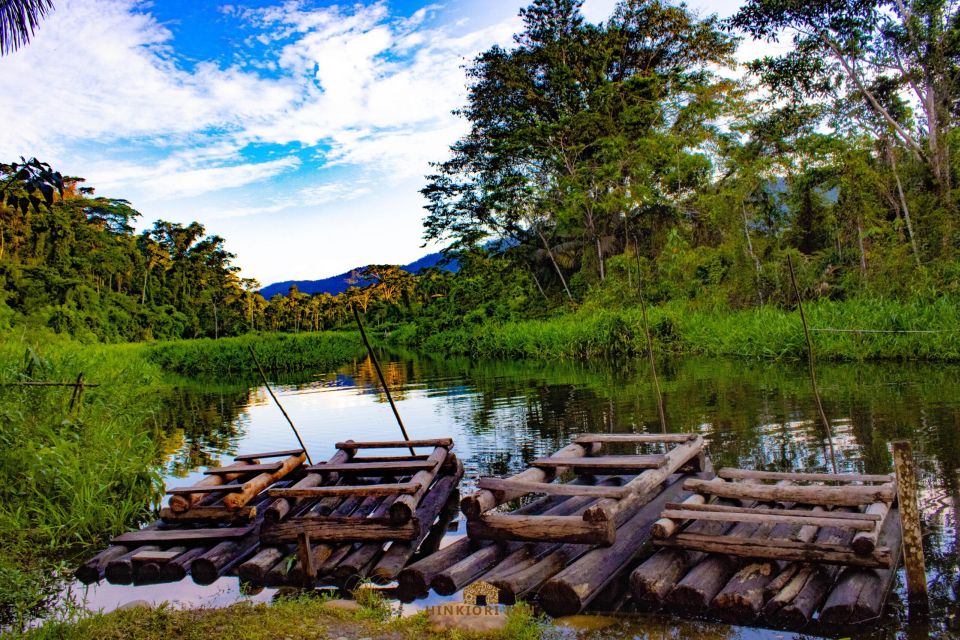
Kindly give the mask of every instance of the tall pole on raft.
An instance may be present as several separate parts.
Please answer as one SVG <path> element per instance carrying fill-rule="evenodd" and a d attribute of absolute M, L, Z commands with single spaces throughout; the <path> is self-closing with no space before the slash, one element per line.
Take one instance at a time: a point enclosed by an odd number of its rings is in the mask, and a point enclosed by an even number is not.
<path fill-rule="evenodd" d="M 832 437 L 832 428 L 824 410 L 819 392 L 815 369 L 814 355 L 812 343 L 801 298 L 796 279 L 792 259 L 788 253 L 787 260 L 790 277 L 803 327 L 807 351 L 807 358 L 809 374 L 813 393 L 820 417 L 827 434 L 832 470 L 835 475 L 837 471 L 836 459 Z"/>
<path fill-rule="evenodd" d="M 293 431 L 305 455 L 308 464 L 312 465 L 313 463 L 305 445 L 295 425 L 274 393 L 268 382 L 264 371 L 257 357 L 254 349 L 252 345 L 248 345 L 249 350 L 259 373 L 262 381 L 268 392 L 271 397 L 277 405 Z"/>
<path fill-rule="evenodd" d="M 355 305 L 351 304 L 351 309 L 361 335 L 362 340 L 374 365 L 376 372 L 402 434 L 406 441 L 410 440 L 404 424 L 396 406 L 376 356 L 368 339 L 359 315 L 356 309 Z M 412 446 L 409 448 L 411 455 L 416 455 Z"/>
<path fill-rule="evenodd" d="M 641 283 L 641 266 L 639 254 L 639 246 L 636 236 L 634 236 L 634 242 L 635 256 L 638 268 L 637 283 L 637 287 L 641 305 L 643 325 L 645 334 L 649 362 L 651 369 L 661 427 L 663 433 L 667 433 L 667 424 L 663 402 L 662 394 L 658 379 L 653 351 L 653 345 L 648 323 L 647 311 Z"/>

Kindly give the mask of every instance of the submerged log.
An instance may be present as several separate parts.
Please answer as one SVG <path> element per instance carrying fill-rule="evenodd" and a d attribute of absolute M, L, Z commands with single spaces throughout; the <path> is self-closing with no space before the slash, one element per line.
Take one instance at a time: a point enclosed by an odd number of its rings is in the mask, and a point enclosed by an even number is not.
<path fill-rule="evenodd" d="M 174 495 L 169 498 L 169 508 L 174 512 L 183 512 L 194 506 L 198 505 L 208 494 L 206 493 L 195 493 L 183 495 Z M 205 477 L 192 486 L 205 488 L 214 487 L 229 483 L 242 477 L 242 473 L 233 474 L 211 475 Z M 246 466 L 247 462 L 239 461 L 222 468 L 241 467 Z M 254 459 L 250 461 L 255 463 L 258 461 Z"/>
<path fill-rule="evenodd" d="M 181 546 L 172 548 L 159 552 L 141 552 L 133 556 L 134 570 L 134 582 L 154 583 L 161 580 L 161 567 L 178 556 L 187 551 L 187 547 Z"/>
<path fill-rule="evenodd" d="M 877 618 L 895 581 L 903 538 L 898 509 L 894 508 L 890 512 L 880 536 L 880 542 L 894 551 L 894 561 L 890 569 L 867 569 L 852 567 L 843 570 L 821 611 L 820 618 L 825 624 L 856 624 Z"/>
<path fill-rule="evenodd" d="M 79 567 L 75 572 L 75 576 L 81 583 L 88 584 L 96 582 L 102 578 L 105 570 L 109 562 L 119 558 L 130 552 L 130 548 L 119 545 L 114 545 L 109 547 L 92 558 Z"/>
<path fill-rule="evenodd" d="M 104 573 L 107 580 L 112 584 L 116 584 L 127 585 L 133 583 L 134 573 L 134 568 L 133 557 L 138 553 L 148 551 L 160 551 L 161 547 L 153 545 L 139 547 L 131 550 L 121 556 L 112 558 L 108 561 L 104 569 Z"/>
<path fill-rule="evenodd" d="M 452 595 L 494 566 L 509 553 L 505 544 L 492 544 L 484 547 L 434 575 L 430 583 L 431 588 L 441 595 Z"/>
<path fill-rule="evenodd" d="M 259 540 L 255 534 L 236 541 L 225 541 L 216 545 L 207 552 L 194 560 L 191 566 L 191 577 L 196 584 L 204 585 L 211 584 L 232 567 L 242 562 L 256 551 L 259 545 Z"/>
<path fill-rule="evenodd" d="M 403 569 L 398 576 L 398 595 L 399 599 L 406 602 L 428 594 L 430 583 L 437 574 L 459 562 L 478 550 L 478 545 L 465 536 L 433 554 Z M 482 545 L 491 543 L 478 543 Z"/>
<path fill-rule="evenodd" d="M 289 554 L 290 550 L 288 546 L 277 547 L 272 546 L 270 547 L 262 547 L 255 555 L 244 562 L 238 568 L 238 574 L 241 581 L 257 584 L 264 584 L 267 572 L 277 564 L 278 562 Z"/>
<path fill-rule="evenodd" d="M 591 550 L 545 583 L 539 590 L 539 603 L 547 613 L 554 616 L 571 615 L 578 613 L 594 599 L 601 590 L 627 570 L 631 562 L 639 556 L 650 537 L 651 529 L 665 503 L 682 494 L 684 475 L 676 478 L 654 498 L 650 500 L 617 530 L 616 541 L 609 547 Z"/>
<path fill-rule="evenodd" d="M 160 567 L 159 580 L 165 582 L 173 582 L 183 580 L 189 572 L 192 566 L 193 561 L 210 550 L 208 546 L 197 546 L 189 549 L 175 558 L 167 562 Z"/>

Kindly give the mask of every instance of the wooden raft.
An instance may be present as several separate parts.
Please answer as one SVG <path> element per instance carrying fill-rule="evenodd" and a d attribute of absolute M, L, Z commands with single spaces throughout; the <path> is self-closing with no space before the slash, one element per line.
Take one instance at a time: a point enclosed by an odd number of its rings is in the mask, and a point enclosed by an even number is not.
<path fill-rule="evenodd" d="M 406 602 L 427 595 L 430 588 L 441 595 L 450 595 L 479 580 L 498 588 L 499 603 L 510 604 L 520 599 L 535 601 L 550 615 L 572 615 L 588 606 L 626 593 L 626 577 L 650 539 L 651 529 L 667 502 L 684 499 L 684 480 L 712 478 L 699 436 L 684 434 L 648 435 L 626 434 L 582 435 L 549 458 L 536 460 L 529 469 L 507 480 L 508 484 L 480 480 L 481 489 L 461 502 L 461 510 L 468 516 L 467 536 L 410 565 L 399 574 L 397 596 Z M 605 445 L 660 447 L 666 451 L 628 456 L 598 455 L 603 444 Z M 510 513 L 491 512 L 498 504 L 536 493 L 543 494 Z M 583 470 L 570 483 L 554 484 L 560 469 Z M 561 468 L 559 459 L 569 464 Z M 604 526 L 590 529 L 597 522 Z"/>
<path fill-rule="evenodd" d="M 893 475 L 785 473 L 723 468 L 714 481 L 688 480 L 684 488 L 692 493 L 684 500 L 667 503 L 653 529 L 654 545 L 661 548 L 633 571 L 629 580 L 634 606 L 641 610 L 695 611 L 700 617 L 712 617 L 740 624 L 761 624 L 772 627 L 798 629 L 814 625 L 858 624 L 878 617 L 894 580 L 900 555 L 901 535 Z"/>
<path fill-rule="evenodd" d="M 695 434 L 585 434 L 551 456 L 534 460 L 529 469 L 509 478 L 483 477 L 478 482 L 480 491 L 464 498 L 460 506 L 468 521 L 467 530 L 470 538 L 502 541 L 544 541 L 583 544 L 613 545 L 616 540 L 616 532 L 667 478 L 681 469 L 703 470 L 703 439 Z M 499 505 L 532 494 L 597 499 L 589 507 L 575 514 L 500 514 L 492 510 Z M 611 476 L 625 477 L 627 481 L 598 484 L 553 482 L 566 471 L 579 477 Z M 662 452 L 624 455 L 599 455 L 604 447 L 611 445 L 658 447 Z"/>

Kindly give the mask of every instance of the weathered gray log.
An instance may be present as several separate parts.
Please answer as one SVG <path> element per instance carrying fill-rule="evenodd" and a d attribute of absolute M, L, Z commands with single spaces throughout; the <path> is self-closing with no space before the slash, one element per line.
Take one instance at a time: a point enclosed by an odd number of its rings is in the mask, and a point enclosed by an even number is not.
<path fill-rule="evenodd" d="M 686 488 L 695 492 L 736 499 L 751 499 L 766 502 L 776 502 L 787 501 L 799 503 L 856 507 L 865 504 L 881 501 L 890 502 L 896 494 L 894 484 L 841 486 L 784 486 L 726 482 L 722 480 L 689 480 Z"/>
<path fill-rule="evenodd" d="M 197 543 L 240 538 L 246 536 L 256 528 L 252 525 L 242 527 L 209 528 L 201 529 L 170 529 L 164 530 L 149 528 L 124 533 L 114 538 L 112 542 L 123 544 L 173 544 L 186 542 Z"/>
<path fill-rule="evenodd" d="M 438 439 L 412 440 L 390 441 L 376 441 L 354 442 L 350 440 L 343 442 L 338 442 L 335 444 L 336 448 L 349 450 L 354 449 L 395 448 L 426 447 L 444 447 L 450 449 L 453 445 L 453 440 L 449 438 L 440 438 Z"/>
<path fill-rule="evenodd" d="M 656 434 L 584 434 L 576 438 L 574 442 L 579 444 L 596 443 L 626 443 L 630 444 L 649 443 L 653 444 L 662 443 L 681 443 L 690 441 L 696 438 L 698 434 L 688 433 Z"/>
<path fill-rule="evenodd" d="M 376 580 L 391 580 L 396 577 L 412 557 L 429 533 L 432 525 L 439 516 L 462 478 L 464 471 L 463 464 L 458 462 L 457 467 L 453 474 L 443 476 L 436 481 L 416 509 L 415 520 L 420 523 L 420 529 L 416 538 L 410 541 L 394 541 L 372 569 L 371 577 Z"/>
<path fill-rule="evenodd" d="M 259 546 L 259 540 L 255 532 L 255 533 L 240 540 L 222 542 L 216 545 L 207 552 L 193 561 L 190 574 L 194 582 L 201 585 L 211 584 L 232 567 L 242 562 L 256 551 Z"/>
<path fill-rule="evenodd" d="M 383 519 L 394 497 L 381 498 L 374 496 L 365 498 L 355 497 L 345 502 L 334 511 L 334 516 L 361 519 L 370 516 Z M 326 538 L 323 542 L 312 546 L 311 551 L 316 563 L 318 573 L 335 551 L 335 543 Z M 306 577 L 302 561 L 298 552 L 297 558 L 288 573 L 288 577 L 293 584 L 304 584 Z M 332 569 L 324 569 L 325 573 L 330 573 Z"/>
<path fill-rule="evenodd" d="M 292 507 L 296 504 L 296 500 L 291 498 L 276 498 L 269 504 L 264 513 L 265 522 L 274 523 L 280 521 L 289 513 Z M 290 488 L 303 489 L 317 487 L 327 481 L 332 483 L 337 480 L 321 472 L 309 473 Z M 331 464 L 340 464 L 348 461 L 351 457 L 349 451 L 339 450 L 327 461 Z"/>
<path fill-rule="evenodd" d="M 675 478 L 652 500 L 648 497 L 645 505 L 617 530 L 616 540 L 611 546 L 592 550 L 549 580 L 540 588 L 538 601 L 547 613 L 554 616 L 571 615 L 578 613 L 594 599 L 600 591 L 613 580 L 619 579 L 621 575 L 638 556 L 649 539 L 652 525 L 658 518 L 664 504 L 682 495 L 684 475 Z"/>
<path fill-rule="evenodd" d="M 155 583 L 161 580 L 161 567 L 177 556 L 187 551 L 187 547 L 183 546 L 179 547 L 175 547 L 158 552 L 151 553 L 142 551 L 132 557 L 134 567 L 134 581 Z"/>
<path fill-rule="evenodd" d="M 398 576 L 398 598 L 405 602 L 428 595 L 430 583 L 437 574 L 466 558 L 478 550 L 479 546 L 490 543 L 485 542 L 475 543 L 465 536 L 433 554 L 403 569 Z"/>
<path fill-rule="evenodd" d="M 104 568 L 104 574 L 107 580 L 112 584 L 118 584 L 127 585 L 133 583 L 134 573 L 134 569 L 133 556 L 140 552 L 149 551 L 160 551 L 161 547 L 154 545 L 149 545 L 135 548 L 118 557 L 111 558 L 106 564 Z"/>
<path fill-rule="evenodd" d="M 198 546 L 189 549 L 172 560 L 168 561 L 160 567 L 160 572 L 159 579 L 164 582 L 171 582 L 183 580 L 189 572 L 193 562 L 197 558 L 201 556 L 210 549 L 206 546 Z"/>
<path fill-rule="evenodd" d="M 441 595 L 451 595 L 473 581 L 495 565 L 509 553 L 507 545 L 501 544 L 492 544 L 473 553 L 465 558 L 434 575 L 430 583 L 431 588 Z"/>
<path fill-rule="evenodd" d="M 717 478 L 729 479 L 779 480 L 798 481 L 815 481 L 847 483 L 888 483 L 894 481 L 894 476 L 890 474 L 882 475 L 860 474 L 845 474 L 790 472 L 775 472 L 727 468 L 721 468 L 717 473 Z"/>
<path fill-rule="evenodd" d="M 853 552 L 848 543 L 842 544 L 834 544 L 817 542 L 809 543 L 801 543 L 790 540 L 762 540 L 732 533 L 724 537 L 704 536 L 693 534 L 681 533 L 667 540 L 656 540 L 655 545 L 663 547 L 685 548 L 714 553 L 728 554 L 742 557 L 763 558 L 778 560 L 801 561 L 879 568 L 887 568 L 891 566 L 893 555 L 888 547 L 877 547 L 872 555 L 867 557 L 861 556 Z"/>
<path fill-rule="evenodd" d="M 364 570 L 375 558 L 379 557 L 383 550 L 384 542 L 380 541 L 356 545 L 352 550 L 330 573 L 338 583 L 342 583 L 352 576 L 360 577 Z M 395 499 L 394 495 L 383 499 L 369 515 L 373 517 L 383 517 L 389 514 L 389 508 Z M 328 545 L 329 552 L 333 553 L 333 547 Z"/>
<path fill-rule="evenodd" d="M 238 567 L 238 574 L 242 582 L 248 582 L 256 584 L 264 584 L 267 572 L 290 553 L 290 548 L 287 544 L 282 546 L 271 546 L 263 547 L 252 557 L 247 560 Z"/>
<path fill-rule="evenodd" d="M 581 472 L 588 471 L 612 473 L 624 473 L 641 470 L 663 468 L 667 463 L 667 457 L 661 454 L 653 455 L 619 455 L 576 457 L 547 457 L 533 460 L 530 465 L 535 467 L 558 468 L 568 468 Z"/>
<path fill-rule="evenodd" d="M 843 570 L 825 603 L 820 614 L 821 620 L 827 624 L 858 624 L 878 617 L 895 580 L 897 561 L 888 569 L 877 569 L 847 568 Z M 898 509 L 894 508 L 887 519 L 879 541 L 894 550 L 896 559 L 899 559 L 903 538 Z"/>
<path fill-rule="evenodd" d="M 549 516 L 545 515 L 523 516 L 492 514 L 485 514 L 476 519 L 469 521 L 467 525 L 468 534 L 472 537 L 504 542 L 509 541 L 537 541 L 547 539 L 560 542 L 609 546 L 616 539 L 616 530 L 613 521 L 599 522 L 586 521 L 580 516 Z"/>
<path fill-rule="evenodd" d="M 416 473 L 412 476 L 410 483 L 418 487 L 416 492 L 398 497 L 390 507 L 390 518 L 397 524 L 407 523 L 413 517 L 418 505 L 427 493 L 429 488 L 437 476 L 449 453 L 445 447 L 437 447 L 427 460 L 431 466 Z"/>
<path fill-rule="evenodd" d="M 88 584 L 96 582 L 102 578 L 105 570 L 109 562 L 119 558 L 130 552 L 130 548 L 120 545 L 113 545 L 102 551 L 79 567 L 75 572 L 75 576 L 81 583 Z"/>

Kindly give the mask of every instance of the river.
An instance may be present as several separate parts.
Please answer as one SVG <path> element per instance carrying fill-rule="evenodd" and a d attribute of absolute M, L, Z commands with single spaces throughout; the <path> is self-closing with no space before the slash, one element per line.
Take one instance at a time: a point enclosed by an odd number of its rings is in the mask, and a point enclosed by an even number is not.
<path fill-rule="evenodd" d="M 480 475 L 505 475 L 518 472 L 533 458 L 551 453 L 582 432 L 659 431 L 659 418 L 646 362 L 482 362 L 382 354 L 385 373 L 412 438 L 454 437 L 456 452 L 467 468 L 461 491 L 469 492 Z M 907 363 L 817 364 L 824 409 L 832 424 L 832 442 L 839 471 L 885 473 L 893 469 L 889 441 L 910 438 L 918 458 L 927 568 L 933 613 L 930 626 L 907 623 L 903 570 L 885 616 L 876 627 L 862 629 L 866 638 L 960 634 L 960 532 L 956 518 L 960 489 L 960 366 Z M 665 360 L 658 365 L 670 430 L 701 432 L 715 465 L 778 470 L 829 471 L 831 454 L 827 435 L 818 419 L 805 364 L 687 357 Z M 263 386 L 253 382 L 197 382 L 185 386 L 164 417 L 164 472 L 168 485 L 184 486 L 200 479 L 200 468 L 236 454 L 295 447 L 297 441 Z M 300 429 L 314 461 L 332 456 L 335 441 L 397 439 L 400 434 L 369 360 L 361 360 L 331 371 L 275 378 L 275 392 Z M 73 587 L 89 608 L 109 610 L 133 600 L 167 601 L 184 606 L 219 606 L 242 600 L 269 601 L 276 593 L 268 588 L 254 594 L 242 594 L 236 578 L 224 578 L 205 588 L 190 582 L 132 587 L 105 584 Z M 657 616 L 626 615 L 595 636 L 758 638 L 810 637 L 709 623 L 685 623 Z M 406 613 L 442 599 L 433 597 L 403 607 Z M 463 521 L 451 535 L 463 535 Z"/>

